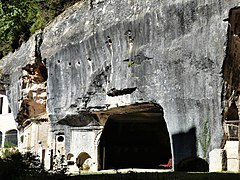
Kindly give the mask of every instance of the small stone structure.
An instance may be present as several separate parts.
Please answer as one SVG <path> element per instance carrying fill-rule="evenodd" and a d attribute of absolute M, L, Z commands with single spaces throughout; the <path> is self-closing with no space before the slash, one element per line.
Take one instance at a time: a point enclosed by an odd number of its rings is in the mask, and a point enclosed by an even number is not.
<path fill-rule="evenodd" d="M 238 149 L 239 145 L 239 141 L 227 141 L 224 149 L 226 150 L 227 154 L 227 169 L 228 171 L 237 172 L 239 169 L 239 154 Z"/>
<path fill-rule="evenodd" d="M 212 172 L 219 172 L 227 170 L 227 163 L 226 150 L 222 149 L 216 149 L 212 150 L 209 154 L 209 171 Z"/>

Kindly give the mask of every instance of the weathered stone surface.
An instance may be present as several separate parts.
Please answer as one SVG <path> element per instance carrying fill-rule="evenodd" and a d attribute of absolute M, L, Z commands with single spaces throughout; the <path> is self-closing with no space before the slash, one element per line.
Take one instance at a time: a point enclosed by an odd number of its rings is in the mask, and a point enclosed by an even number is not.
<path fill-rule="evenodd" d="M 209 171 L 212 172 L 219 172 L 227 170 L 227 163 L 226 150 L 222 149 L 213 149 L 209 154 Z"/>
<path fill-rule="evenodd" d="M 4 67 L 3 72 L 3 83 L 6 88 L 15 120 L 18 122 L 20 128 L 26 120 L 32 118 L 36 118 L 36 116 L 46 113 L 46 101 L 47 97 L 46 90 L 46 86 L 47 74 L 46 63 L 41 57 L 40 47 L 42 43 L 42 32 L 38 32 L 35 36 L 31 37 L 29 41 L 22 46 L 19 50 L 14 53 L 10 53 L 2 62 Z"/>
<path fill-rule="evenodd" d="M 233 171 L 237 172 L 239 169 L 239 158 L 238 153 L 239 141 L 226 141 L 225 150 L 226 148 L 227 154 L 227 170 L 229 171 Z"/>
<path fill-rule="evenodd" d="M 162 106 L 164 112 L 164 116 L 170 135 L 171 142 L 182 142 L 172 145 L 175 164 L 186 157 L 205 154 L 212 149 L 219 147 L 223 135 L 221 120 L 222 109 L 221 105 L 222 87 L 223 78 L 221 73 L 226 47 L 228 22 L 222 20 L 227 18 L 230 9 L 240 4 L 239 0 L 227 1 L 189 1 L 166 1 L 149 0 L 143 1 L 111 1 L 106 0 L 101 3 L 88 4 L 87 2 L 78 3 L 70 9 L 62 14 L 44 29 L 41 44 L 34 36 L 17 51 L 3 59 L 5 63 L 5 74 L 9 74 L 10 80 L 8 91 L 15 117 L 21 112 L 19 108 L 22 100 L 20 80 L 22 76 L 22 67 L 26 67 L 27 64 L 42 63 L 46 62 L 48 72 L 47 87 L 47 111 L 54 128 L 62 129 L 57 123 L 64 119 L 78 118 L 81 122 L 81 112 L 91 112 L 114 107 L 142 102 L 153 102 Z M 196 146 L 198 141 L 189 143 L 189 140 L 204 140 L 204 124 L 207 120 L 208 124 L 207 131 L 211 137 L 207 147 Z M 62 126 L 66 134 L 71 139 L 68 127 Z M 129 89 L 136 89 L 130 93 L 119 93 Z M 65 145 L 69 147 L 68 140 Z"/>

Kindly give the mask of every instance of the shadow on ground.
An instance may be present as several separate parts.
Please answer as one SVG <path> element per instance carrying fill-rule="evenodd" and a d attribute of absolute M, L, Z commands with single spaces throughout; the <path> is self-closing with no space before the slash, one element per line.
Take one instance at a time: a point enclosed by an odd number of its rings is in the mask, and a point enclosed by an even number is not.
<path fill-rule="evenodd" d="M 104 174 L 86 175 L 82 175 L 63 177 L 55 177 L 57 178 L 52 177 L 49 179 L 54 180 L 61 180 L 65 179 L 74 180 L 125 180 L 216 180 L 239 180 L 240 178 L 240 174 L 238 173 L 195 173 L 175 172 L 171 172 L 155 173 L 145 172 L 138 173 L 129 171 L 128 173 L 122 174 L 124 173 L 108 174 Z M 33 179 L 41 179 L 41 177 L 37 178 Z M 32 179 L 33 177 L 32 177 L 28 179 Z M 45 180 L 49 178 L 44 178 Z"/>

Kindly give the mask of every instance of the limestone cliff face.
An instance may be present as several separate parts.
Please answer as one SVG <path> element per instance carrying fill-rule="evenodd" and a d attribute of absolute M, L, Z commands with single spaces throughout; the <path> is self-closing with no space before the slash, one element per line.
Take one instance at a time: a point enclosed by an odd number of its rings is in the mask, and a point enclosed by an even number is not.
<path fill-rule="evenodd" d="M 40 48 L 42 41 L 42 33 L 40 32 L 34 36 L 17 51 L 12 54 L 10 54 L 2 60 L 4 68 L 2 73 L 5 78 L 4 82 L 11 106 L 15 119 L 18 123 L 20 128 L 22 127 L 24 122 L 29 119 L 44 115 L 46 112 L 46 101 L 47 97 L 46 90 L 47 71 L 45 61 L 42 60 L 41 55 Z"/>
<path fill-rule="evenodd" d="M 46 107 L 52 124 L 59 123 L 74 126 L 83 126 L 88 124 L 94 119 L 87 114 L 119 106 L 144 102 L 155 102 L 163 107 L 165 120 L 167 124 L 171 141 L 176 142 L 175 135 L 194 131 L 197 139 L 204 140 L 203 128 L 207 121 L 210 144 L 205 148 L 198 145 L 198 151 L 200 155 L 209 150 L 220 146 L 223 132 L 222 127 L 222 114 L 221 100 L 223 79 L 221 74 L 223 62 L 226 55 L 227 34 L 228 22 L 222 21 L 227 18 L 230 9 L 240 4 L 239 0 L 231 1 L 184 1 L 172 0 L 168 1 L 148 0 L 131 1 L 127 0 L 115 1 L 106 0 L 78 3 L 58 17 L 41 32 L 35 35 L 16 52 L 5 57 L 5 74 L 9 74 L 10 82 L 8 89 L 8 95 L 10 99 L 15 117 L 19 121 L 46 112 Z M 188 140 L 186 137 L 186 147 L 183 142 L 175 143 L 179 155 L 187 149 Z"/>

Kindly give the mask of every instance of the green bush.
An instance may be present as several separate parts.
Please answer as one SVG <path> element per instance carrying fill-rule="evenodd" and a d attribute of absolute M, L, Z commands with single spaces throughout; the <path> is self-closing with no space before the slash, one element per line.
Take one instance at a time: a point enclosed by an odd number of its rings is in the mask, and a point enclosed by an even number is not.
<path fill-rule="evenodd" d="M 6 180 L 17 179 L 44 179 L 48 176 L 48 179 L 56 179 L 60 178 L 65 179 L 67 170 L 65 166 L 63 161 L 59 162 L 60 168 L 55 170 L 51 172 L 45 170 L 42 163 L 40 161 L 39 157 L 31 153 L 27 153 L 23 155 L 17 150 L 11 149 L 4 149 L 2 153 L 2 155 L 0 159 L 0 179 L 3 180 L 8 179 Z"/>
<path fill-rule="evenodd" d="M 48 22 L 49 22 L 62 12 L 68 7 L 72 5 L 79 0 L 67 0 L 69 1 L 61 0 L 12 0 L 10 1 L 0 1 L 0 59 L 6 55 L 10 52 L 15 50 L 19 48 L 24 41 L 28 40 L 31 35 L 38 30 L 44 28 Z"/>
<path fill-rule="evenodd" d="M 25 169 L 27 169 L 26 165 L 23 161 L 21 154 L 18 152 L 11 152 L 8 150 L 4 152 L 3 157 L 4 158 L 0 158 L 0 179 L 16 179 L 16 177 L 20 177 L 25 175 L 26 173 Z"/>
<path fill-rule="evenodd" d="M 0 56 L 5 56 L 8 52 L 18 48 L 21 44 L 29 38 L 30 33 L 29 29 L 31 26 L 36 20 L 36 12 L 39 11 L 38 5 L 38 1 L 21 0 L 13 0 L 9 1 L 1 1 L 0 4 Z"/>
<path fill-rule="evenodd" d="M 36 156 L 30 155 L 23 155 L 17 151 L 13 151 L 9 149 L 5 149 L 2 155 L 2 158 L 0 158 L 0 179 L 22 179 L 27 176 L 33 177 L 40 176 L 49 176 L 50 174 L 44 170 L 39 160 Z"/>
<path fill-rule="evenodd" d="M 4 148 L 12 148 L 17 147 L 17 145 L 12 143 L 13 142 L 7 141 L 5 141 L 4 144 Z"/>

